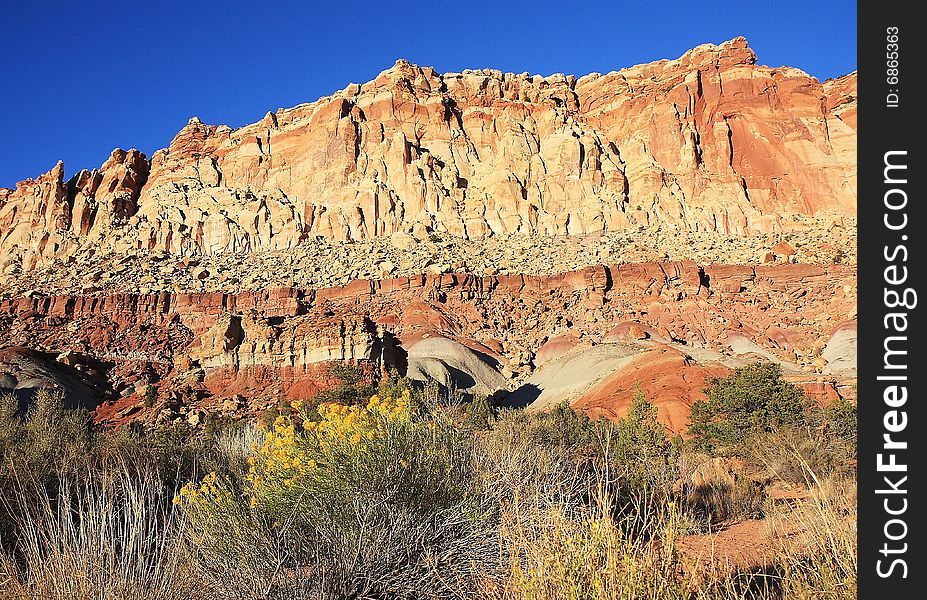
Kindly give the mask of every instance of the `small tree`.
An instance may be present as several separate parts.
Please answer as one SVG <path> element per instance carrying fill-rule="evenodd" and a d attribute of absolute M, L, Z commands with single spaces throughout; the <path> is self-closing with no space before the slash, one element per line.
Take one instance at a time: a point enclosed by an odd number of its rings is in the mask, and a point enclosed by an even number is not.
<path fill-rule="evenodd" d="M 631 405 L 625 418 L 616 423 L 608 425 L 608 439 L 607 452 L 612 468 L 617 468 L 627 492 L 634 493 L 668 493 L 676 477 L 677 450 L 667 434 L 666 428 L 658 421 L 658 409 L 646 399 L 642 390 L 636 390 Z"/>
<path fill-rule="evenodd" d="M 805 420 L 810 401 L 799 388 L 783 380 L 780 365 L 766 362 L 748 365 L 737 369 L 730 376 L 709 379 L 709 386 L 705 391 L 707 399 L 693 403 L 689 431 L 699 448 L 714 454 L 728 454 L 737 449 L 753 434 L 770 431 L 785 426 L 802 424 Z"/>
<path fill-rule="evenodd" d="M 324 403 L 334 403 L 352 405 L 365 403 L 377 390 L 365 375 L 364 370 L 357 366 L 347 363 L 336 362 L 329 365 L 328 374 L 339 382 L 334 388 L 321 391 L 311 400 L 310 405 L 315 406 Z"/>

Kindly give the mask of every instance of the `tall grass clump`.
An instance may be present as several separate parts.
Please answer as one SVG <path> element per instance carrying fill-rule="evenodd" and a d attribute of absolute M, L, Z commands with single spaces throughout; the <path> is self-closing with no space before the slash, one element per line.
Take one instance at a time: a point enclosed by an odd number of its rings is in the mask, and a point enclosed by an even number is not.
<path fill-rule="evenodd" d="M 146 598 L 170 600 L 190 597 L 193 590 L 185 584 L 175 535 L 177 522 L 170 508 L 170 498 L 156 477 L 141 477 L 123 468 L 112 467 L 94 471 L 65 474 L 52 492 L 34 481 L 20 482 L 13 495 L 3 499 L 5 515 L 11 519 L 13 532 L 1 541 L 6 552 L 0 555 L 0 567 L 6 576 L 0 588 L 4 597 L 62 599 L 85 598 Z"/>
<path fill-rule="evenodd" d="M 65 408 L 61 391 L 41 388 L 24 407 L 11 395 L 0 396 L 0 596 L 16 598 L 122 598 L 131 596 L 169 599 L 190 597 L 176 543 L 178 526 L 171 502 L 178 478 L 187 477 L 195 470 L 187 459 L 194 453 L 190 441 L 170 440 L 163 433 L 142 437 L 127 430 L 105 433 L 92 426 L 87 411 Z"/>

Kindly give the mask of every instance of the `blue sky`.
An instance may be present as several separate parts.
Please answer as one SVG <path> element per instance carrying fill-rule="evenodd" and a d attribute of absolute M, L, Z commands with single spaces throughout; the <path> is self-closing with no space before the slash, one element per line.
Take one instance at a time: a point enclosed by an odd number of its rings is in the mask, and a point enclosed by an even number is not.
<path fill-rule="evenodd" d="M 42 173 L 63 158 L 67 174 L 101 165 L 114 147 L 138 148 L 147 154 L 165 146 L 193 114 L 208 123 L 240 126 L 260 119 L 266 112 L 316 99 L 350 83 L 367 81 L 401 57 L 443 72 L 486 67 L 533 74 L 605 72 L 651 60 L 676 57 L 694 45 L 745 36 L 763 64 L 797 66 L 823 80 L 856 69 L 856 4 L 848 1 L 710 2 L 579 2 L 535 0 L 442 3 L 438 2 L 236 2 L 112 1 L 84 2 L 0 0 L 0 186 L 12 187 L 15 182 Z"/>

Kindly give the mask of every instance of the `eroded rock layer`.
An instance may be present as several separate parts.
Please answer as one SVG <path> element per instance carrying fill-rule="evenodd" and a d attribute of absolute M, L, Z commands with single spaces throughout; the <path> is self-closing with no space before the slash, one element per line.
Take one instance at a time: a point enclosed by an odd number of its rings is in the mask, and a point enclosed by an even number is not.
<path fill-rule="evenodd" d="M 609 397 L 631 392 L 633 373 L 615 373 L 618 366 L 652 364 L 636 374 L 644 389 L 670 389 L 676 401 L 666 419 L 677 427 L 685 415 L 679 383 L 651 377 L 654 364 L 667 364 L 696 390 L 704 377 L 756 357 L 777 360 L 797 379 L 831 388 L 837 380 L 828 369 L 828 359 L 846 366 L 847 356 L 825 353 L 826 342 L 836 330 L 846 345 L 846 319 L 855 317 L 855 292 L 845 286 L 855 278 L 852 267 L 793 265 L 700 266 L 688 261 L 592 267 L 552 277 L 446 274 L 378 281 L 359 280 L 345 286 L 315 290 L 281 289 L 239 294 L 128 294 L 112 296 L 22 298 L 0 302 L 0 335 L 8 344 L 84 358 L 88 367 L 107 370 L 109 388 L 101 395 L 138 411 L 140 400 L 152 385 L 173 411 L 219 405 L 233 399 L 233 410 L 257 410 L 282 398 L 309 398 L 326 385 L 326 365 L 334 361 L 351 361 L 375 369 L 388 364 L 438 378 L 464 374 L 472 382 L 454 381 L 457 387 L 484 394 L 524 396 L 521 386 L 576 349 L 592 348 L 601 355 L 587 361 L 599 370 L 580 380 L 571 393 L 555 397 L 599 410 Z M 138 415 L 153 418 L 167 407 L 159 403 Z M 687 378 L 684 368 L 692 363 L 703 364 Z M 620 404 L 608 406 L 610 416 L 620 415 Z"/>

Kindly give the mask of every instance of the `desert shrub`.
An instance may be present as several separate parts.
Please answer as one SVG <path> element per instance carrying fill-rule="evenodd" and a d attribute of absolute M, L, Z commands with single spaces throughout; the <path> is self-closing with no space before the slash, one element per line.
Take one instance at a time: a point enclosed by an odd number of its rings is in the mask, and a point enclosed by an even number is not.
<path fill-rule="evenodd" d="M 821 429 L 807 425 L 785 427 L 774 431 L 760 433 L 753 436 L 744 454 L 754 464 L 763 468 L 773 476 L 791 484 L 809 486 L 813 484 L 813 479 L 808 476 L 820 477 L 849 476 L 855 469 L 856 445 L 835 436 L 823 435 Z"/>
<path fill-rule="evenodd" d="M 253 449 L 263 446 L 266 435 L 265 429 L 261 428 L 251 421 L 241 421 L 233 426 L 227 427 L 217 434 L 213 441 L 216 459 L 207 470 L 238 474 L 245 474 L 250 467 L 249 460 L 253 454 Z"/>
<path fill-rule="evenodd" d="M 471 429 L 480 430 L 487 430 L 491 428 L 497 417 L 497 410 L 489 398 L 484 396 L 476 398 L 465 404 L 463 409 L 466 426 Z"/>
<path fill-rule="evenodd" d="M 696 451 L 688 444 L 680 444 L 678 467 L 679 480 L 675 488 L 685 509 L 687 531 L 691 533 L 706 533 L 725 527 L 736 521 L 764 517 L 769 500 L 767 490 L 769 478 L 748 461 L 740 458 L 715 457 Z"/>
<path fill-rule="evenodd" d="M 595 487 L 595 471 L 590 462 L 583 458 L 588 452 L 585 445 L 566 445 L 558 432 L 552 431 L 550 418 L 545 415 L 537 415 L 514 409 L 501 409 L 491 429 L 474 434 L 472 456 L 475 484 L 494 505 L 502 508 L 565 505 L 578 507 L 589 500 L 589 491 Z"/>
<path fill-rule="evenodd" d="M 327 403 L 334 403 L 348 405 L 362 404 L 375 393 L 376 389 L 360 367 L 351 364 L 340 362 L 334 362 L 328 368 L 328 375 L 339 382 L 334 388 L 320 392 L 312 399 L 311 404 L 316 405 Z"/>
<path fill-rule="evenodd" d="M 616 479 L 624 497 L 643 494 L 655 494 L 661 498 L 667 498 L 671 495 L 673 483 L 678 479 L 679 446 L 671 441 L 665 428 L 659 421 L 657 409 L 646 400 L 642 392 L 638 391 L 634 396 L 626 417 L 615 423 L 602 420 L 598 425 L 604 435 L 602 451 L 607 457 L 611 476 Z"/>
<path fill-rule="evenodd" d="M 584 412 L 575 410 L 566 402 L 562 402 L 553 407 L 550 412 L 540 414 L 538 418 L 543 427 L 538 430 L 546 432 L 548 440 L 557 445 L 567 447 L 588 444 L 595 439 L 595 427 L 593 422 Z"/>
<path fill-rule="evenodd" d="M 855 403 L 842 398 L 824 405 L 812 405 L 806 412 L 804 421 L 754 433 L 740 453 L 754 465 L 764 469 L 771 475 L 791 484 L 810 486 L 814 483 L 810 475 L 819 478 L 848 477 L 854 472 L 857 448 L 856 429 L 857 411 Z"/>
<path fill-rule="evenodd" d="M 484 597 L 511 600 L 587 599 L 592 600 L 636 599 L 673 600 L 766 599 L 780 598 L 775 587 L 767 584 L 765 573 L 732 571 L 729 564 L 720 569 L 702 563 L 685 555 L 680 539 L 687 527 L 684 511 L 673 501 L 666 502 L 639 496 L 630 510 L 615 517 L 611 510 L 613 503 L 605 494 L 596 495 L 595 502 L 579 511 L 565 506 L 505 512 L 500 533 L 509 562 L 506 577 L 499 583 L 494 581 L 485 587 Z M 608 487 L 600 480 L 598 490 Z"/>
<path fill-rule="evenodd" d="M 461 544 L 479 524 L 484 507 L 471 487 L 468 445 L 447 422 L 438 418 L 422 419 L 411 410 L 412 394 L 407 390 L 398 398 L 373 396 L 365 405 L 322 404 L 311 411 L 298 405 L 303 423 L 279 416 L 252 457 L 250 470 L 242 480 L 210 474 L 200 483 L 183 487 L 178 498 L 191 525 L 189 540 L 200 569 L 218 588 L 235 565 L 246 565 L 265 595 L 290 597 L 294 593 L 331 594 L 341 597 L 375 596 L 412 597 L 440 593 L 443 579 L 454 580 L 454 572 L 472 566 L 472 553 L 481 551 L 478 543 Z"/>
<path fill-rule="evenodd" d="M 664 426 L 658 421 L 656 408 L 645 400 L 642 394 L 637 394 L 626 417 L 617 423 L 604 419 L 593 421 L 584 413 L 575 411 L 564 402 L 547 413 L 529 413 L 522 411 L 501 411 L 492 427 L 477 439 L 477 471 L 488 494 L 503 506 L 528 503 L 547 507 L 568 505 L 582 511 L 592 506 L 603 492 L 611 504 L 610 509 L 614 515 L 653 505 L 658 498 L 665 500 L 673 495 L 672 487 L 678 478 L 679 446 L 670 440 Z"/>
<path fill-rule="evenodd" d="M 534 510 L 516 520 L 506 520 L 501 535 L 510 555 L 509 573 L 501 589 L 490 595 L 503 598 L 551 600 L 559 599 L 668 598 L 689 597 L 695 582 L 682 571 L 675 543 L 679 514 L 674 508 L 665 506 L 638 507 L 633 513 L 616 519 L 610 514 L 608 502 L 591 507 L 580 515 L 560 507 L 547 510 Z M 644 514 L 650 514 L 647 524 L 639 522 Z M 653 535 L 645 537 L 638 534 L 643 528 Z"/>
<path fill-rule="evenodd" d="M 811 425 L 820 431 L 821 435 L 836 440 L 850 448 L 855 452 L 857 441 L 857 404 L 845 398 L 841 398 L 816 408 L 811 412 L 810 421 Z"/>
<path fill-rule="evenodd" d="M 710 531 L 717 527 L 742 519 L 760 518 L 764 516 L 768 499 L 762 483 L 747 477 L 740 476 L 733 479 L 712 479 L 690 489 L 686 498 L 687 514 L 690 518 L 690 525 L 697 531 L 703 528 Z"/>
<path fill-rule="evenodd" d="M 407 378 L 399 376 L 396 371 L 388 371 L 385 376 L 381 378 L 377 385 L 376 394 L 382 398 L 391 398 L 408 397 L 411 405 L 417 405 L 420 401 L 412 381 Z"/>
<path fill-rule="evenodd" d="M 19 429 L 19 400 L 12 394 L 3 392 L 0 396 L 0 443 L 4 448 L 15 441 L 15 437 Z"/>
<path fill-rule="evenodd" d="M 396 377 L 380 381 L 378 394 L 355 404 L 297 403 L 269 425 L 223 424 L 207 434 L 180 424 L 151 430 L 131 428 L 105 432 L 88 427 L 80 413 L 69 413 L 47 397 L 23 416 L 10 398 L 0 399 L 0 485 L 0 597 L 303 598 L 694 598 L 850 597 L 855 588 L 855 505 L 831 483 L 850 484 L 852 459 L 823 443 L 854 449 L 855 406 L 843 403 L 804 410 L 801 422 L 758 427 L 738 450 L 752 467 L 779 461 L 807 484 L 810 493 L 795 505 L 765 503 L 761 486 L 750 476 L 729 476 L 737 459 L 720 457 L 725 476 L 702 476 L 698 488 L 686 484 L 711 456 L 682 451 L 658 421 L 656 411 L 639 393 L 622 421 L 592 420 L 562 404 L 547 414 L 495 408 L 475 427 L 466 411 L 485 408 L 458 404 L 452 390 L 423 388 Z M 767 563 L 732 572 L 727 565 L 690 563 L 678 538 L 687 533 L 761 511 L 782 531 Z M 50 456 L 50 439 L 73 446 L 62 451 L 75 462 L 24 460 L 22 456 Z"/>
<path fill-rule="evenodd" d="M 51 484 L 60 474 L 75 471 L 85 466 L 92 457 L 95 437 L 87 411 L 80 409 L 65 409 L 62 393 L 56 389 L 39 389 L 22 412 L 17 399 L 11 395 L 5 395 L 0 402 L 0 484 L 0 494 L 8 493 L 9 486 L 14 478 L 34 479 Z"/>
<path fill-rule="evenodd" d="M 689 432 L 693 437 L 698 448 L 716 454 L 732 454 L 743 448 L 749 437 L 761 432 L 768 432 L 780 427 L 801 424 L 806 420 L 809 401 L 800 389 L 782 379 L 781 367 L 774 363 L 756 363 L 736 369 L 730 376 L 711 379 L 706 390 L 707 399 L 693 403 L 690 421 Z"/>
<path fill-rule="evenodd" d="M 656 409 L 638 393 L 626 418 L 617 423 L 602 419 L 595 421 L 563 404 L 544 414 L 501 409 L 491 428 L 477 436 L 475 457 L 480 484 L 499 511 L 500 556 L 507 557 L 507 570 L 501 579 L 485 578 L 481 597 L 522 599 L 587 598 L 687 598 L 691 583 L 681 570 L 674 540 L 682 513 L 668 498 L 674 478 L 676 448 L 656 418 Z"/>
<path fill-rule="evenodd" d="M 81 515 L 84 507 L 72 503 L 111 498 L 100 494 L 110 494 L 114 488 L 101 488 L 104 482 L 117 478 L 125 493 L 152 493 L 156 488 L 171 496 L 179 478 L 188 479 L 195 470 L 195 463 L 202 450 L 187 436 L 173 436 L 171 443 L 158 443 L 170 435 L 170 428 L 146 434 L 138 429 L 123 428 L 109 432 L 93 427 L 86 410 L 65 408 L 61 391 L 45 389 L 38 391 L 22 412 L 14 396 L 0 398 L 0 497 L 8 500 L 0 503 L 0 549 L 9 554 L 20 539 L 38 543 L 40 533 L 52 541 L 56 534 L 48 528 L 65 526 L 47 519 L 48 515 L 31 510 L 70 511 L 70 516 Z M 128 487 L 133 482 L 144 481 L 145 489 Z"/>
<path fill-rule="evenodd" d="M 184 421 L 149 429 L 138 427 L 122 427 L 112 430 L 99 430 L 94 432 L 92 447 L 84 459 L 88 466 L 97 469 L 115 465 L 134 473 L 139 477 L 156 475 L 165 489 L 174 490 L 196 474 L 210 468 L 221 460 L 215 441 L 198 433 Z"/>
<path fill-rule="evenodd" d="M 445 495 L 457 495 L 446 486 L 455 479 L 443 477 L 454 466 L 452 440 L 436 435 L 438 424 L 434 421 L 426 423 L 414 418 L 409 411 L 410 393 L 397 399 L 372 397 L 366 405 L 325 404 L 318 407 L 319 419 L 304 419 L 300 432 L 292 419 L 278 419 L 255 458 L 249 478 L 253 485 L 253 497 L 266 502 L 281 502 L 285 505 L 299 496 L 290 491 L 293 485 L 328 486 L 325 490 L 313 489 L 330 495 L 354 491 L 363 487 L 372 492 L 388 488 L 396 501 L 413 504 L 422 503 L 422 507 L 443 505 Z"/>
<path fill-rule="evenodd" d="M 473 466 L 474 485 L 481 490 L 492 506 L 505 507 L 517 503 L 521 506 L 537 505 L 550 506 L 557 504 L 578 505 L 588 502 L 596 475 L 594 432 L 588 419 L 565 405 L 548 413 L 530 413 L 515 409 L 499 409 L 490 429 L 475 431 L 469 428 L 472 443 L 470 460 Z M 597 466 L 602 466 L 601 456 Z"/>
<path fill-rule="evenodd" d="M 158 391 L 156 385 L 150 384 L 146 386 L 143 396 L 143 405 L 147 408 L 152 408 L 156 404 L 158 397 Z"/>
<path fill-rule="evenodd" d="M 546 412 L 529 412 L 518 410 L 509 411 L 507 423 L 503 426 L 519 428 L 524 439 L 557 447 L 563 449 L 577 449 L 595 444 L 597 440 L 595 423 L 582 411 L 575 411 L 566 401 L 556 405 Z"/>

